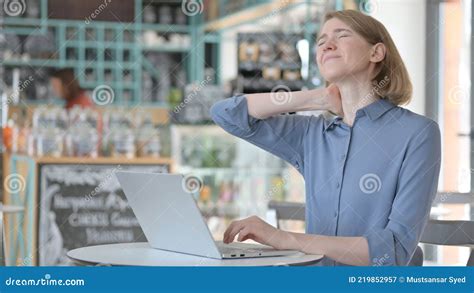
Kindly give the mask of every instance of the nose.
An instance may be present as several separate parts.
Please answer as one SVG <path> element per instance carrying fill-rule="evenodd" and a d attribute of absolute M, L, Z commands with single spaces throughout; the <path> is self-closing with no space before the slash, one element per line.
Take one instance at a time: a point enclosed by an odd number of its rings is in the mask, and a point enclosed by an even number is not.
<path fill-rule="evenodd" d="M 336 45 L 333 39 L 332 38 L 328 38 L 324 44 L 323 44 L 321 49 L 324 53 L 325 52 L 329 50 L 334 50 L 336 49 Z"/>
<path fill-rule="evenodd" d="M 321 58 L 323 55 L 323 54 L 330 50 L 333 51 L 337 49 L 337 47 L 335 43 L 332 38 L 328 38 L 324 43 L 324 44 L 319 47 L 317 53 L 318 51 L 317 56 L 318 54 Z M 322 58 L 320 61 L 322 62 Z"/>

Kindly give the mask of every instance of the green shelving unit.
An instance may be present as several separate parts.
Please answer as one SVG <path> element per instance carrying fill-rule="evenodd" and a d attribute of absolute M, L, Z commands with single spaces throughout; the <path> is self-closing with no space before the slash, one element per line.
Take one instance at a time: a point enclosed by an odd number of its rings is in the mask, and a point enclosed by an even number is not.
<path fill-rule="evenodd" d="M 202 25 L 202 15 L 189 16 L 189 25 L 176 25 L 148 24 L 142 22 L 143 0 L 135 0 L 134 4 L 135 8 L 134 22 L 126 23 L 102 21 L 94 21 L 89 23 L 81 20 L 60 20 L 47 18 L 48 0 L 41 0 L 40 18 L 35 19 L 16 17 L 5 17 L 0 32 L 11 33 L 18 35 L 43 35 L 49 32 L 54 34 L 56 53 L 53 59 L 17 59 L 1 60 L 0 66 L 9 67 L 28 67 L 33 69 L 41 67 L 66 67 L 73 68 L 82 86 L 87 89 L 92 90 L 98 86 L 106 84 L 114 90 L 114 105 L 135 106 L 142 103 L 142 72 L 146 71 L 154 78 L 158 78 L 160 72 L 145 58 L 146 52 L 181 53 L 186 66 L 187 78 L 188 82 L 201 81 L 204 77 L 204 63 L 199 56 L 203 56 L 205 40 Z M 165 45 L 149 46 L 141 43 L 142 34 L 146 31 L 152 31 L 160 33 L 178 33 L 190 36 L 192 46 L 177 46 Z M 125 83 L 123 78 L 127 75 L 131 75 L 131 82 Z M 112 81 L 106 79 L 106 73 L 113 75 Z M 210 33 L 211 37 L 218 38 L 218 34 Z M 158 102 L 153 104 L 159 106 L 168 106 Z M 107 38 L 112 34 L 114 39 Z"/>
<path fill-rule="evenodd" d="M 29 67 L 33 69 L 41 67 L 67 67 L 74 68 L 82 86 L 90 90 L 100 85 L 106 84 L 112 87 L 115 95 L 114 104 L 128 106 L 144 105 L 142 89 L 142 73 L 147 72 L 152 77 L 157 79 L 161 73 L 145 56 L 150 52 L 176 53 L 181 54 L 187 77 L 187 82 L 201 82 L 204 78 L 205 60 L 205 44 L 213 44 L 218 55 L 221 51 L 221 33 L 242 24 L 254 22 L 259 19 L 245 20 L 222 28 L 212 29 L 214 24 L 228 20 L 252 9 L 260 9 L 275 1 L 269 0 L 219 0 L 218 17 L 209 21 L 204 20 L 204 13 L 196 13 L 188 16 L 188 25 L 169 24 L 171 25 L 143 23 L 142 15 L 145 1 L 150 4 L 151 0 L 134 0 L 134 22 L 127 23 L 103 21 L 95 21 L 88 23 L 83 20 L 67 20 L 51 19 L 47 18 L 48 8 L 48 0 L 40 0 L 40 17 L 36 19 L 17 17 L 5 17 L 0 25 L 0 32 L 11 33 L 18 35 L 42 35 L 53 31 L 56 42 L 56 55 L 54 59 L 34 59 L 26 60 L 20 59 L 0 60 L 0 66 L 9 67 Z M 152 31 L 165 34 L 170 32 L 187 35 L 190 39 L 190 46 L 159 45 L 149 46 L 140 41 L 145 31 Z M 314 38 L 314 34 L 319 28 L 318 24 L 310 23 L 311 15 L 307 14 L 303 30 L 304 37 L 310 41 L 310 49 L 312 49 Z M 306 0 L 288 1 L 289 4 L 276 12 L 281 13 L 301 5 L 320 5 L 318 1 Z M 220 63 L 218 56 L 214 56 L 212 62 L 216 69 L 215 80 L 217 84 L 221 84 Z M 343 0 L 335 0 L 336 9 L 342 9 Z M 265 11 L 259 18 L 270 16 L 276 11 Z M 124 82 L 124 76 L 131 75 L 131 83 Z M 113 77 L 111 81 L 106 80 L 106 74 L 110 73 Z M 72 59 L 67 52 L 75 52 L 76 56 Z M 166 107 L 163 103 L 154 103 L 154 105 Z M 86 79 L 86 72 L 93 76 Z M 110 34 L 114 35 L 112 39 L 108 38 Z"/>

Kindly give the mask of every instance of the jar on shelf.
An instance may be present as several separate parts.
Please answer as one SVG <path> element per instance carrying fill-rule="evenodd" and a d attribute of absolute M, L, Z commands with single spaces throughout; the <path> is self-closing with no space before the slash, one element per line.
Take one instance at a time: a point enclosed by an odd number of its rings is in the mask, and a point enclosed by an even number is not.
<path fill-rule="evenodd" d="M 96 117 L 90 115 L 89 111 L 79 111 L 72 113 L 71 120 L 71 126 L 66 133 L 65 138 L 65 154 L 69 156 L 82 157 L 91 157 L 96 158 L 99 154 L 99 137 L 97 129 L 97 124 Z"/>
<path fill-rule="evenodd" d="M 111 153 L 113 157 L 124 157 L 130 159 L 135 157 L 136 150 L 135 143 L 135 137 L 130 129 L 123 129 L 118 131 L 114 131 L 112 141 L 112 149 Z"/>
<path fill-rule="evenodd" d="M 61 157 L 63 150 L 63 135 L 61 131 L 57 128 L 47 127 L 46 129 L 37 132 L 36 141 L 35 146 L 36 144 L 36 156 L 44 156 Z"/>
<path fill-rule="evenodd" d="M 90 129 L 72 129 L 66 134 L 65 139 L 65 143 L 66 155 L 70 156 L 79 157 L 91 157 L 95 158 L 99 156 L 98 141 L 98 136 L 97 132 L 93 129 L 89 128 Z"/>
<path fill-rule="evenodd" d="M 137 142 L 137 146 L 138 156 L 141 157 L 159 157 L 160 155 L 161 144 L 160 143 L 160 139 L 158 135 L 154 135 L 154 136 L 150 138 L 147 134 L 143 137 L 138 137 Z"/>
<path fill-rule="evenodd" d="M 143 120 L 142 120 L 138 129 L 137 136 L 137 152 L 139 157 L 160 157 L 160 152 L 161 146 L 159 132 L 153 124 L 151 117 L 149 115 L 145 115 Z"/>

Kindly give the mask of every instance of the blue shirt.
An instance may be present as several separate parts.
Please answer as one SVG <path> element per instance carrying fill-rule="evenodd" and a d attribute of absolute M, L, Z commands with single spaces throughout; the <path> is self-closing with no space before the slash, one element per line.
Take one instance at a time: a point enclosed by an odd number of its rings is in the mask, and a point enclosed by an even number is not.
<path fill-rule="evenodd" d="M 429 216 L 431 205 L 437 191 L 441 157 L 441 143 L 439 127 L 436 122 L 395 105 L 384 99 L 380 99 L 358 110 L 352 128 L 343 122 L 341 117 L 328 119 L 323 116 L 278 115 L 264 119 L 257 119 L 248 114 L 247 100 L 243 94 L 214 103 L 210 110 L 212 119 L 226 131 L 255 145 L 279 157 L 293 165 L 304 177 L 306 194 L 306 233 L 334 236 L 363 236 L 368 242 L 371 265 L 407 265 L 413 255 Z M 322 265 L 341 265 L 326 257 L 322 261 Z"/>

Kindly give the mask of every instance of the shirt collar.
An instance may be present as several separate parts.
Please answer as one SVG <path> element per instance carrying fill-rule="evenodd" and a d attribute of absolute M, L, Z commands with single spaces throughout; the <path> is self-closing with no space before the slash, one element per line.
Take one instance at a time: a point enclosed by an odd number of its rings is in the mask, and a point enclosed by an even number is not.
<path fill-rule="evenodd" d="M 344 118 L 337 116 L 331 120 L 324 128 L 324 132 L 331 128 L 340 123 L 340 121 Z"/>
<path fill-rule="evenodd" d="M 362 114 L 366 115 L 373 121 L 379 118 L 385 113 L 391 109 L 395 107 L 395 105 L 389 101 L 384 98 L 382 98 L 362 108 L 357 110 L 356 117 Z M 338 116 L 333 119 L 325 126 L 324 131 L 326 131 L 331 128 L 340 123 L 343 118 Z"/>
<path fill-rule="evenodd" d="M 373 121 L 377 119 L 383 115 L 385 113 L 391 109 L 395 107 L 395 105 L 391 103 L 391 102 L 384 98 L 381 98 L 376 101 L 360 109 L 356 112 L 356 117 L 359 112 L 362 111 Z"/>

